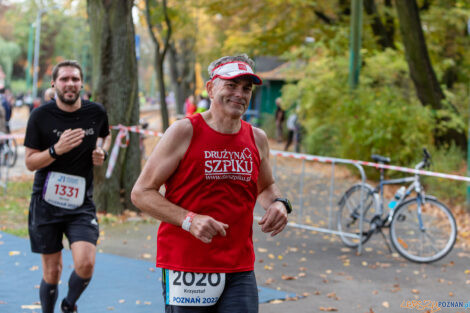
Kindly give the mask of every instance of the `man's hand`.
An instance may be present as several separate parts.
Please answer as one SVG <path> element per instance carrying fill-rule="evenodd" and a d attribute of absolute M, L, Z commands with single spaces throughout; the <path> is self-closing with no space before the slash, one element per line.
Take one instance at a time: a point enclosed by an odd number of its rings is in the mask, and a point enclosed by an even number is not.
<path fill-rule="evenodd" d="M 78 129 L 68 129 L 63 132 L 60 137 L 58 142 L 55 144 L 54 148 L 57 154 L 57 155 L 61 155 L 70 151 L 74 148 L 81 144 L 85 135 L 85 131 L 80 128 L 76 128 Z"/>
<path fill-rule="evenodd" d="M 219 235 L 225 237 L 226 235 L 226 229 L 230 226 L 216 220 L 209 216 L 205 215 L 200 215 L 196 214 L 193 219 L 190 228 L 190 233 L 195 237 L 203 242 L 207 244 L 211 242 L 213 237 Z"/>
<path fill-rule="evenodd" d="M 93 150 L 92 155 L 93 165 L 96 166 L 100 166 L 104 163 L 105 155 L 103 148 L 99 147 L 97 147 Z"/>
<path fill-rule="evenodd" d="M 261 227 L 261 230 L 266 233 L 272 232 L 270 236 L 275 236 L 283 230 L 287 224 L 288 221 L 287 216 L 287 211 L 283 203 L 278 201 L 274 201 L 276 202 L 271 203 L 263 217 L 258 223 Z"/>

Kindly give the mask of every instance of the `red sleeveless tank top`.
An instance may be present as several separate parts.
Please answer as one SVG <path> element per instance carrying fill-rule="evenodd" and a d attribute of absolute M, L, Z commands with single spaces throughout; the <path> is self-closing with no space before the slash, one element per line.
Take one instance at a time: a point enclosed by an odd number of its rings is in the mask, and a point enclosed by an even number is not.
<path fill-rule="evenodd" d="M 252 239 L 253 210 L 257 199 L 257 184 L 260 160 L 251 125 L 241 120 L 240 132 L 233 134 L 219 133 L 208 126 L 200 114 L 189 117 L 193 127 L 193 135 L 189 147 L 175 172 L 167 181 L 165 197 L 171 202 L 198 214 L 204 214 L 229 225 L 226 237 L 215 236 L 210 244 L 205 244 L 180 227 L 162 222 L 158 230 L 157 245 L 157 267 L 188 272 L 237 272 L 253 270 L 255 258 Z"/>

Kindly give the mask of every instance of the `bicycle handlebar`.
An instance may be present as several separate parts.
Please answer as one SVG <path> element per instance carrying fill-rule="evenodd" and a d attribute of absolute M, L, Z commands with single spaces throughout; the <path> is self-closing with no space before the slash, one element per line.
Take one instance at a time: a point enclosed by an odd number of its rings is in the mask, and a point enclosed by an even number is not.
<path fill-rule="evenodd" d="M 417 170 L 419 170 L 423 168 L 429 167 L 431 163 L 431 156 L 429 152 L 426 148 L 423 148 L 423 160 L 416 165 L 415 168 Z"/>

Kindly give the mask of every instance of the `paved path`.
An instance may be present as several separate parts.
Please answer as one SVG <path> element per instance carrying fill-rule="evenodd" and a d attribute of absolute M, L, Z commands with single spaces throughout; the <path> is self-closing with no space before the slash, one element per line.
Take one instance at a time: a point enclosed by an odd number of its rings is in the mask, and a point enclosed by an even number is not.
<path fill-rule="evenodd" d="M 362 255 L 357 256 L 355 251 L 344 247 L 337 237 L 290 228 L 276 237 L 272 238 L 261 232 L 258 226 L 254 224 L 254 232 L 256 256 L 255 269 L 259 285 L 294 293 L 300 297 L 287 301 L 277 301 L 260 305 L 260 313 L 309 312 L 318 312 L 322 309 L 335 309 L 339 312 L 375 313 L 384 312 L 414 312 L 400 307 L 404 301 L 419 300 L 448 301 L 468 301 L 468 292 L 470 285 L 470 252 L 455 248 L 446 258 L 434 264 L 426 265 L 414 264 L 388 252 L 381 238 L 375 237 L 368 242 Z M 102 234 L 99 246 L 99 251 L 137 258 L 154 260 L 157 224 L 146 222 L 128 222 L 124 224 L 110 225 L 102 225 Z M 459 310 L 442 308 L 441 312 L 464 312 L 463 308 Z"/>

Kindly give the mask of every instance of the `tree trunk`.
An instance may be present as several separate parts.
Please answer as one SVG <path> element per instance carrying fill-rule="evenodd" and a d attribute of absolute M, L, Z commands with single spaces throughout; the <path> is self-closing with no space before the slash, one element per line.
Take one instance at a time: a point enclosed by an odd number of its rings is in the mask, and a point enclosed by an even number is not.
<path fill-rule="evenodd" d="M 375 0 L 364 0 L 364 7 L 366 12 L 371 18 L 370 24 L 374 35 L 375 35 L 377 42 L 381 47 L 384 51 L 387 48 L 395 49 L 393 38 L 385 25 L 383 24 L 380 16 L 376 6 Z M 393 36 L 393 32 L 392 35 Z"/>
<path fill-rule="evenodd" d="M 416 89 L 417 95 L 421 103 L 426 106 L 430 106 L 436 114 L 436 126 L 434 130 L 434 136 L 437 145 L 440 145 L 454 142 L 464 150 L 466 146 L 466 133 L 464 127 L 458 126 L 451 128 L 446 126 L 456 124 L 464 125 L 459 115 L 457 110 L 452 104 L 444 105 L 444 101 L 445 97 L 438 81 L 430 60 L 421 24 L 418 6 L 415 0 L 396 0 L 395 4 L 399 19 L 400 29 L 404 44 L 406 57 L 411 77 Z"/>
<path fill-rule="evenodd" d="M 445 97 L 441 89 L 430 61 L 426 44 L 421 24 L 419 12 L 417 5 L 416 0 L 396 0 L 395 5 L 397 10 L 399 22 L 405 50 L 406 57 L 410 72 L 411 77 L 414 83 L 417 93 L 419 99 L 423 105 L 429 105 L 435 110 L 443 108 L 441 102 Z"/>
<path fill-rule="evenodd" d="M 166 100 L 166 91 L 164 79 L 163 61 L 163 57 L 159 51 L 159 49 L 156 49 L 155 54 L 155 67 L 157 74 L 157 81 L 159 92 L 160 104 L 160 108 L 162 120 L 162 127 L 163 125 L 162 133 L 169 127 L 169 117 L 167 105 Z"/>
<path fill-rule="evenodd" d="M 162 120 L 163 132 L 169 127 L 169 118 L 166 100 L 166 92 L 164 78 L 164 70 L 163 68 L 165 56 L 170 44 L 171 32 L 171 24 L 167 10 L 166 0 L 162 0 L 162 9 L 167 30 L 161 45 L 155 34 L 153 29 L 154 25 L 151 15 L 151 10 L 158 10 L 158 8 L 151 9 L 150 0 L 145 0 L 145 12 L 147 24 L 150 35 L 155 47 L 155 68 L 157 75 L 157 83 L 159 88 L 160 108 Z M 163 28 L 160 23 L 156 28 L 159 29 L 161 36 L 163 33 Z M 159 4 L 159 0 L 155 3 Z"/>
<path fill-rule="evenodd" d="M 110 125 L 137 125 L 139 119 L 137 65 L 135 50 L 135 36 L 132 15 L 133 0 L 87 0 L 87 9 L 91 31 L 92 53 L 92 90 L 95 101 L 103 104 L 107 110 Z M 131 133 L 128 148 L 120 148 L 119 155 L 110 180 L 104 177 L 108 163 L 103 166 L 95 168 L 94 199 L 98 210 L 115 213 L 120 213 L 126 209 L 135 209 L 130 200 L 130 194 L 133 186 L 140 172 L 141 163 L 138 134 Z M 118 131 L 112 130 L 112 148 Z"/>
<path fill-rule="evenodd" d="M 185 101 L 184 95 L 182 92 L 182 87 L 183 83 L 178 66 L 178 54 L 174 42 L 170 42 L 169 55 L 170 75 L 172 83 L 172 88 L 175 95 L 175 99 L 176 111 L 177 116 L 183 116 L 184 112 L 184 99 Z"/>
<path fill-rule="evenodd" d="M 186 38 L 179 41 L 178 50 L 174 42 L 169 46 L 171 76 L 173 88 L 176 96 L 176 106 L 178 115 L 184 115 L 184 100 L 190 95 L 194 93 L 192 86 L 194 86 L 194 66 L 195 62 L 194 49 L 194 38 Z"/>

